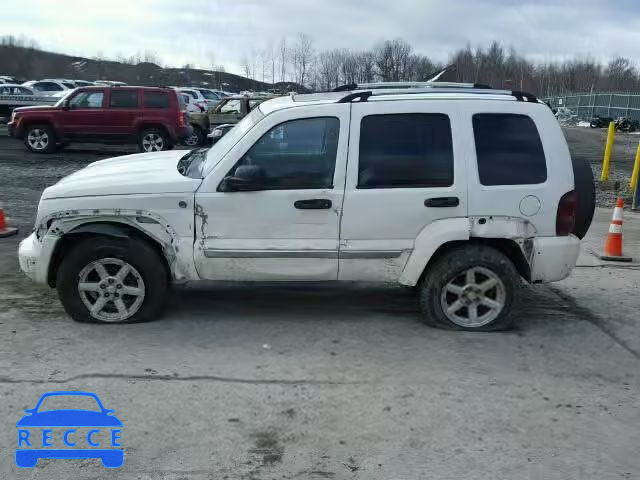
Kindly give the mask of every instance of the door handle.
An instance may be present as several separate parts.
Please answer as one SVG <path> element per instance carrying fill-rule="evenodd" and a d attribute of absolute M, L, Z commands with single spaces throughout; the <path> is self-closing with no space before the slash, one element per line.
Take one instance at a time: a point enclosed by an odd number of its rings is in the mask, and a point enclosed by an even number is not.
<path fill-rule="evenodd" d="M 460 203 L 458 197 L 440 197 L 436 198 L 432 198 L 424 200 L 424 205 L 427 207 L 457 207 Z"/>
<path fill-rule="evenodd" d="M 294 207 L 297 209 L 330 209 L 332 206 L 332 201 L 327 199 L 310 199 L 308 200 L 299 200 L 294 202 Z"/>

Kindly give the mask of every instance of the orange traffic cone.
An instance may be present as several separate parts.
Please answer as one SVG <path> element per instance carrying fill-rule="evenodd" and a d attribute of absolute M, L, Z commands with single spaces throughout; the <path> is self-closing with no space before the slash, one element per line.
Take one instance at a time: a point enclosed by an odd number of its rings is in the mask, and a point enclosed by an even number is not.
<path fill-rule="evenodd" d="M 624 200 L 620 196 L 617 200 L 613 215 L 604 249 L 604 254 L 599 257 L 603 260 L 627 262 L 633 261 L 631 257 L 623 256 L 623 236 L 622 232 L 623 222 L 623 214 Z"/>
<path fill-rule="evenodd" d="M 11 228 L 7 226 L 3 208 L 0 205 L 0 238 L 8 237 L 12 235 L 14 235 L 18 233 L 18 229 L 16 228 Z"/>

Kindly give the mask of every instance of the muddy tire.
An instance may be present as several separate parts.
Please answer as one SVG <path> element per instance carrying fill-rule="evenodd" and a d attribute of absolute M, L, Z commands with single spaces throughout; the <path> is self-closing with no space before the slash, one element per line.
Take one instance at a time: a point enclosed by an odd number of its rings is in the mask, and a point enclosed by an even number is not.
<path fill-rule="evenodd" d="M 418 288 L 423 322 L 433 327 L 456 330 L 477 331 L 491 331 L 504 330 L 510 327 L 512 323 L 511 309 L 521 285 L 522 281 L 512 262 L 498 250 L 487 246 L 470 244 L 446 251 L 429 266 Z"/>
<path fill-rule="evenodd" d="M 575 224 L 572 233 L 581 239 L 586 235 L 593 219 L 596 203 L 596 194 L 595 183 L 592 170 L 589 163 L 584 158 L 572 158 L 574 177 L 575 190 L 577 199 Z"/>
<path fill-rule="evenodd" d="M 145 153 L 168 150 L 169 146 L 169 141 L 165 131 L 158 128 L 149 128 L 151 129 L 146 129 L 140 132 L 138 140 L 138 147 L 140 152 Z"/>
<path fill-rule="evenodd" d="M 167 292 L 168 276 L 164 262 L 154 248 L 146 242 L 138 239 L 124 239 L 98 236 L 85 239 L 67 252 L 57 272 L 56 283 L 59 297 L 66 312 L 76 321 L 98 323 L 133 323 L 154 320 L 159 316 Z"/>
<path fill-rule="evenodd" d="M 193 126 L 193 130 L 192 134 L 188 137 L 184 139 L 182 143 L 186 146 L 194 148 L 194 147 L 198 147 L 204 145 L 206 139 L 205 132 L 201 128 L 197 126 Z"/>
<path fill-rule="evenodd" d="M 56 142 L 55 133 L 52 128 L 52 127 L 46 124 L 38 124 L 36 125 L 30 125 L 26 127 L 24 134 L 24 144 L 28 150 L 34 153 L 51 153 L 55 151 L 56 147 Z"/>

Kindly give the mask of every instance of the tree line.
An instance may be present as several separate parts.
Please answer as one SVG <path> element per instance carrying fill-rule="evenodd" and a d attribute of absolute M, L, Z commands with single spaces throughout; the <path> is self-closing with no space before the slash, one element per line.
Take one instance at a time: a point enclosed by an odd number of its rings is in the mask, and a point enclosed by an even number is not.
<path fill-rule="evenodd" d="M 580 91 L 637 91 L 640 87 L 640 73 L 630 58 L 616 56 L 603 63 L 593 58 L 576 58 L 558 62 L 532 62 L 512 48 L 495 41 L 485 47 L 480 46 L 475 48 L 468 45 L 451 53 L 446 62 L 437 61 L 422 53 L 416 52 L 408 42 L 400 38 L 385 40 L 366 50 L 356 50 L 344 48 L 316 51 L 309 35 L 301 33 L 293 39 L 282 38 L 277 45 L 272 42 L 263 50 L 253 50 L 242 57 L 242 75 L 264 82 L 289 81 L 304 85 L 316 91 L 329 90 L 343 84 L 383 81 L 425 81 L 436 72 L 449 65 L 453 66 L 452 71 L 439 80 L 487 84 L 495 88 L 530 91 L 540 96 L 549 96 Z"/>
<path fill-rule="evenodd" d="M 283 37 L 279 42 L 268 42 L 264 49 L 253 49 L 242 57 L 240 64 L 243 77 L 264 83 L 290 82 L 305 86 L 315 91 L 331 90 L 339 85 L 380 81 L 423 81 L 448 65 L 456 67 L 439 80 L 487 84 L 495 88 L 529 91 L 543 97 L 575 92 L 602 91 L 640 91 L 640 72 L 630 58 L 616 56 L 604 62 L 591 58 L 576 58 L 558 62 L 533 62 L 513 49 L 495 41 L 485 47 L 472 47 L 468 45 L 451 53 L 445 62 L 435 60 L 417 51 L 407 42 L 401 38 L 385 40 L 366 50 L 343 49 L 317 50 L 311 37 L 303 32 L 292 38 Z M 34 41 L 23 37 L 5 35 L 0 38 L 0 47 L 21 47 L 24 52 L 20 58 L 0 58 L 0 65 L 19 64 L 20 69 L 35 77 L 49 75 L 50 65 L 41 59 L 39 47 Z M 149 70 L 164 66 L 160 56 L 151 50 L 147 49 L 130 56 L 118 55 L 111 61 L 99 53 L 93 58 L 105 70 L 118 70 L 117 64 L 143 67 Z M 215 52 L 211 51 L 206 69 L 222 78 L 226 67 L 216 62 Z M 186 62 L 181 68 L 186 71 L 194 70 L 194 64 Z M 140 80 L 152 76 L 142 72 Z M 109 76 L 109 71 L 104 71 L 101 76 Z M 11 50 L 5 49 L 8 56 Z"/>

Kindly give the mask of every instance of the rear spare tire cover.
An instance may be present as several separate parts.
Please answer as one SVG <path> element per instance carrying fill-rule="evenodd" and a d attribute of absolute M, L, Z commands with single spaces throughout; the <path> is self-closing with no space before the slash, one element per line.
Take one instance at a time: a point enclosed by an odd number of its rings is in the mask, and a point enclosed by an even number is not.
<path fill-rule="evenodd" d="M 589 163 L 582 158 L 572 158 L 572 162 L 574 175 L 574 181 L 577 200 L 575 225 L 573 230 L 573 234 L 582 239 L 586 234 L 592 222 L 595 209 L 596 196 L 595 189 L 595 184 L 592 170 Z"/>

